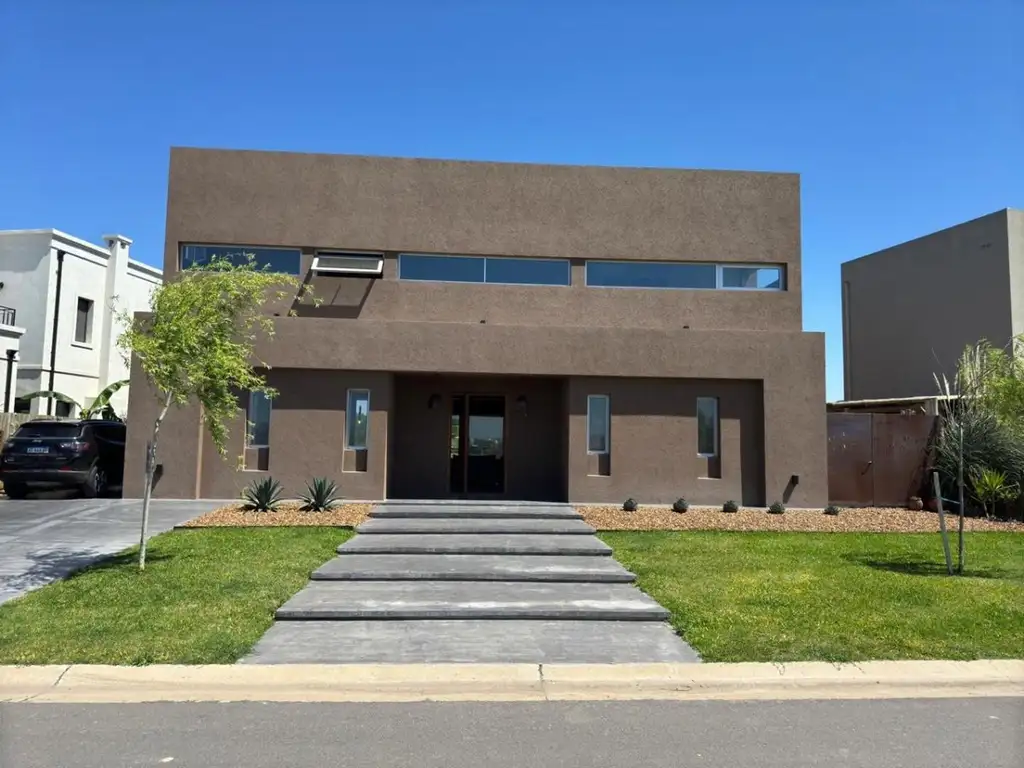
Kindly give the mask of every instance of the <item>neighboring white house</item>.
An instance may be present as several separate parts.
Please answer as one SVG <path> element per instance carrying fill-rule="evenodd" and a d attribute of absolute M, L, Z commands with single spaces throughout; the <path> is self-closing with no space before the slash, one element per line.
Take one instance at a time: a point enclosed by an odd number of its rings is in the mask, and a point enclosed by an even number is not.
<path fill-rule="evenodd" d="M 9 327 L 0 322 L 0 356 L 7 365 L 5 344 L 16 330 L 21 337 L 17 355 L 15 391 L 12 410 L 37 414 L 73 415 L 68 405 L 39 398 L 27 401 L 19 397 L 35 391 L 52 389 L 68 395 L 80 403 L 89 402 L 109 384 L 129 377 L 116 341 L 122 329 L 114 312 L 147 310 L 152 289 L 162 282 L 162 271 L 129 258 L 132 239 L 119 235 L 104 235 L 105 248 L 53 229 L 0 231 L 0 321 L 11 320 Z M 126 413 L 128 392 L 125 387 L 111 401 L 118 414 Z"/>

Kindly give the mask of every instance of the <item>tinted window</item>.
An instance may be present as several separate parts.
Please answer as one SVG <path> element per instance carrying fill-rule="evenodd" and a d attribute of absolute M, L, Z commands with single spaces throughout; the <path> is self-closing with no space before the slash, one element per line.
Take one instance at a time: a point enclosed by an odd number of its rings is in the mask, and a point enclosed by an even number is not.
<path fill-rule="evenodd" d="M 94 302 L 91 300 L 83 298 L 78 298 L 74 339 L 78 343 L 87 344 L 91 342 L 92 320 Z"/>
<path fill-rule="evenodd" d="M 716 267 L 712 264 L 685 264 L 675 263 L 588 261 L 586 265 L 586 281 L 588 286 L 602 287 L 658 288 L 693 289 L 716 289 Z"/>
<path fill-rule="evenodd" d="M 20 438 L 70 438 L 77 437 L 80 433 L 82 428 L 80 424 L 67 424 L 48 422 L 30 423 L 21 426 L 14 436 Z"/>
<path fill-rule="evenodd" d="M 227 258 L 235 267 L 247 264 L 251 254 L 255 267 L 270 272 L 297 275 L 301 272 L 301 253 L 298 249 L 264 248 L 245 246 L 223 246 L 187 245 L 181 247 L 181 267 L 185 269 L 209 265 L 216 258 Z"/>
<path fill-rule="evenodd" d="M 588 453 L 609 453 L 609 398 L 605 395 L 590 395 L 587 402 L 588 416 Z"/>
<path fill-rule="evenodd" d="M 773 290 L 780 290 L 782 286 L 782 269 L 777 267 L 722 266 L 722 288 Z"/>
<path fill-rule="evenodd" d="M 264 447 L 269 446 L 269 439 L 271 408 L 271 400 L 263 391 L 252 391 L 250 395 L 247 416 L 250 431 L 248 445 L 252 447 Z"/>
<path fill-rule="evenodd" d="M 486 262 L 486 282 L 491 283 L 569 286 L 570 282 L 570 268 L 568 260 L 549 259 L 503 258 L 487 257 Z"/>
<path fill-rule="evenodd" d="M 357 449 L 365 449 L 368 442 L 369 390 L 349 390 L 347 399 L 346 422 L 346 443 L 348 448 Z"/>
<path fill-rule="evenodd" d="M 699 456 L 716 456 L 718 452 L 718 399 L 709 397 L 697 397 L 697 421 L 698 441 L 697 450 Z"/>
<path fill-rule="evenodd" d="M 447 256 L 412 254 L 401 254 L 399 258 L 399 279 L 411 280 L 453 282 L 473 282 L 482 283 L 485 279 L 485 259 L 481 257 Z"/>

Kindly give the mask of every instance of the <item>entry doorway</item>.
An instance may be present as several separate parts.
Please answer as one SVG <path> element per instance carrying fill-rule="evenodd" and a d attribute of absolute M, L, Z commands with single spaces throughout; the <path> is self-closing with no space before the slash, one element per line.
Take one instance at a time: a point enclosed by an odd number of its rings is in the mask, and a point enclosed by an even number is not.
<path fill-rule="evenodd" d="M 449 479 L 449 490 L 452 495 L 481 495 L 504 494 L 505 487 L 505 397 L 500 395 L 453 395 L 451 399 L 449 437 L 450 468 Z"/>

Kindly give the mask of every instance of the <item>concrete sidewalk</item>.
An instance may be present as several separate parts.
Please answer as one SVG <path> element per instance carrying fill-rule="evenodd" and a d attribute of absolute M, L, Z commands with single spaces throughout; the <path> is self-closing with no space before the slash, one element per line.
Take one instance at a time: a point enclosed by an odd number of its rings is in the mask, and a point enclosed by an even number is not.
<path fill-rule="evenodd" d="M 358 665 L 243 665 L 115 667 L 82 665 L 25 667 L 0 667 L 0 702 L 77 703 L 131 703 L 164 701 L 391 702 L 418 701 L 693 700 L 871 699 L 1009 696 L 1024 697 L 1024 660 L 980 661 L 882 661 L 840 665 L 818 662 L 784 664 L 623 664 L 611 665 L 519 664 L 497 665 L 458 664 Z"/>

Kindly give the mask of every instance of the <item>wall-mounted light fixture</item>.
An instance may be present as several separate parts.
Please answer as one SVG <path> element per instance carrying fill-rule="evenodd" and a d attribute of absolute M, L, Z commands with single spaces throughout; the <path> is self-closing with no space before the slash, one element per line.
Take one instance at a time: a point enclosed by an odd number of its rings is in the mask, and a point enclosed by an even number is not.
<path fill-rule="evenodd" d="M 521 394 L 517 397 L 516 401 L 516 405 L 517 409 L 522 415 L 526 416 L 528 411 L 528 402 L 526 396 Z"/>
<path fill-rule="evenodd" d="M 428 400 L 427 407 L 432 410 L 440 406 L 441 400 L 441 396 L 436 393 L 431 394 Z"/>

